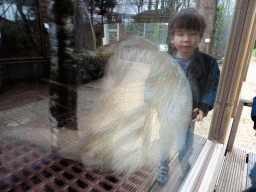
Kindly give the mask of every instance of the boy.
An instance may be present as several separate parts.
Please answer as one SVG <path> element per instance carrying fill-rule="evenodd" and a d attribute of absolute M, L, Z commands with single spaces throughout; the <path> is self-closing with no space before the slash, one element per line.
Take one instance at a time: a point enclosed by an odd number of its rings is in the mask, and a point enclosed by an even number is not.
<path fill-rule="evenodd" d="M 186 136 L 185 145 L 178 149 L 178 159 L 184 176 L 189 169 L 190 169 L 189 158 L 192 154 L 194 135 L 194 127 L 196 121 L 202 121 L 209 111 L 213 108 L 219 80 L 220 73 L 216 59 L 209 55 L 199 51 L 198 45 L 202 39 L 205 28 L 205 22 L 203 16 L 193 9 L 186 9 L 177 13 L 170 22 L 168 32 L 173 48 L 167 53 L 171 54 L 184 71 L 189 81 L 192 93 L 193 101 L 193 113 L 191 122 Z M 170 160 L 167 156 L 166 152 L 162 152 L 161 148 L 167 144 L 160 137 L 160 164 L 158 170 L 158 175 L 156 181 L 160 184 L 164 184 L 168 178 L 169 164 Z"/>

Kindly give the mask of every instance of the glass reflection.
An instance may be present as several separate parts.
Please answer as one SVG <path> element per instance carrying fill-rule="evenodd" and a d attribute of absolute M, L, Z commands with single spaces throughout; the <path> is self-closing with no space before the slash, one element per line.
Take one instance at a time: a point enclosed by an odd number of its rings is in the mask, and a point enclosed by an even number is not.
<path fill-rule="evenodd" d="M 53 74 L 52 79 L 57 82 L 50 87 L 51 92 L 49 96 L 47 87 L 42 88 L 39 82 L 35 87 L 37 96 L 31 103 L 23 105 L 19 112 L 26 113 L 23 118 L 15 113 L 15 107 L 11 108 L 2 108 L 0 117 L 3 117 L 2 134 L 28 140 L 50 149 L 52 144 L 51 138 L 53 133 L 49 132 L 50 123 L 48 118 L 50 109 L 52 116 L 56 117 L 60 114 L 72 111 L 71 121 L 76 121 L 73 131 L 63 124 L 59 123 L 58 137 L 66 145 L 75 138 L 80 148 L 73 149 L 74 156 L 67 156 L 74 159 L 83 160 L 88 167 L 87 157 L 83 154 L 88 153 L 86 146 L 93 146 L 101 148 L 99 153 L 92 153 L 93 164 L 102 165 L 99 169 L 110 166 L 123 167 L 138 162 L 138 166 L 144 165 L 141 160 L 136 159 L 143 155 L 143 151 L 137 150 L 143 145 L 141 124 L 149 124 L 156 126 L 152 128 L 151 141 L 144 140 L 145 144 L 149 146 L 148 156 L 152 155 L 152 160 L 158 161 L 159 148 L 158 147 L 160 119 L 155 108 L 147 113 L 136 107 L 146 104 L 143 99 L 146 79 L 154 74 L 151 67 L 158 64 L 149 59 L 139 60 L 140 52 L 132 52 L 132 47 L 138 43 L 140 38 L 143 39 L 141 46 L 145 49 L 157 49 L 154 54 L 161 54 L 157 51 L 166 52 L 172 50 L 171 39 L 168 33 L 168 23 L 169 17 L 173 17 L 176 12 L 182 8 L 199 6 L 197 0 L 183 1 L 155 1 L 76 1 L 80 4 L 76 13 L 78 19 L 74 21 L 77 30 L 71 35 L 73 50 L 72 55 L 73 61 L 69 63 L 62 62 L 67 66 L 63 66 L 64 75 L 59 80 L 60 72 L 52 70 Z M 230 21 L 232 16 L 232 1 L 219 1 L 216 25 L 214 34 L 210 41 L 208 52 L 219 60 L 223 59 Z M 211 115 L 211 111 L 203 123 L 195 123 L 195 146 L 202 141 L 201 135 L 207 138 Z M 178 159 L 176 155 L 180 144 L 175 141 L 181 138 L 176 135 L 171 142 L 172 149 L 162 149 L 170 151 L 170 158 L 165 157 L 162 164 L 177 163 Z M 91 131 L 95 131 L 99 127 L 106 128 L 104 133 L 99 135 L 95 134 L 97 138 L 92 138 Z M 117 57 L 112 55 L 121 49 L 120 58 L 129 62 L 108 59 Z M 192 166 L 196 159 L 198 151 L 194 151 L 189 160 Z M 130 35 L 141 36 L 136 40 L 127 41 Z M 116 126 L 120 129 L 124 128 L 123 132 L 113 131 L 111 126 Z M 35 22 L 37 17 L 31 15 L 26 17 Z M 53 108 L 52 102 L 60 103 L 59 107 Z M 1 39 L 3 43 L 4 32 L 1 27 Z M 6 11 L 6 0 L 1 4 Z M 25 8 L 22 11 L 28 15 L 29 9 Z M 177 166 L 175 170 L 181 173 L 181 167 Z M 10 93 L 1 96 L 5 98 L 14 93 Z M 23 19 L 17 14 L 17 22 Z M 59 88 L 59 82 L 67 87 Z M 4 18 L 13 22 L 9 15 Z M 137 155 L 126 155 L 132 151 Z M 158 99 L 158 103 L 164 103 L 162 99 Z M 17 10 L 14 5 L 10 10 Z M 52 44 L 57 39 L 50 39 Z M 7 57 L 16 57 L 14 54 Z M 203 38 L 202 43 L 207 43 Z M 131 57 L 126 56 L 131 52 Z M 174 124 L 179 126 L 179 121 Z M 137 61 L 144 63 L 139 65 Z M 6 111 L 12 108 L 14 111 Z M 170 176 L 174 173 L 169 171 Z M 143 47 L 143 43 L 148 45 Z M 129 124 L 134 120 L 134 124 Z M 177 131 L 175 127 L 172 131 Z M 148 39 L 151 43 L 147 44 Z M 62 154 L 67 148 L 63 149 Z M 104 157 L 107 161 L 103 162 Z M 51 98 L 51 107 L 49 104 Z"/>
<path fill-rule="evenodd" d="M 43 56 L 41 37 L 41 31 L 39 23 L 39 11 L 38 4 L 37 0 L 16 1 L 0 0 L 0 19 L 1 17 L 0 26 L 0 51 L 1 49 L 0 59 L 6 58 L 33 57 L 38 57 Z"/>

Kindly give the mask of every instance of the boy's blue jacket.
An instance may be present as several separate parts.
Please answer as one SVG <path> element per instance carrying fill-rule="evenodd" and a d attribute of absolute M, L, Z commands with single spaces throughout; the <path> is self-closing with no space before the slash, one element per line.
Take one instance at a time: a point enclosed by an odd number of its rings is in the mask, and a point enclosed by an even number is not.
<path fill-rule="evenodd" d="M 220 76 L 220 72 L 216 58 L 212 56 L 202 52 L 197 48 L 195 51 L 195 56 L 189 67 L 189 74 L 190 84 L 192 92 L 193 98 L 193 109 L 198 108 L 204 112 L 206 116 L 207 115 L 209 111 L 213 109 L 215 101 L 218 85 Z M 173 50 L 169 52 L 172 56 Z"/>
<path fill-rule="evenodd" d="M 254 97 L 253 100 L 252 109 L 251 113 L 251 117 L 254 122 L 254 129 L 256 129 L 256 122 L 255 124 L 256 120 L 256 97 Z"/>

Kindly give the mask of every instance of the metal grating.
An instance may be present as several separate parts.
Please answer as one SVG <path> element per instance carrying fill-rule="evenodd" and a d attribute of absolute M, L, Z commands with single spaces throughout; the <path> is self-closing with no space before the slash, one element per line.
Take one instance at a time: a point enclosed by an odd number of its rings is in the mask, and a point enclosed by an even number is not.
<path fill-rule="evenodd" d="M 155 163 L 149 167 L 143 167 L 129 176 L 127 181 L 123 183 L 121 187 L 117 192 L 143 192 L 148 191 L 152 184 L 154 183 L 157 169 L 157 162 Z"/>
<path fill-rule="evenodd" d="M 73 161 L 66 159 L 44 150 L 35 145 L 20 141 L 3 140 L 1 145 L 2 149 L 0 155 L 0 191 L 13 192 L 33 191 L 52 192 L 57 191 L 70 192 L 89 191 L 94 192 L 117 191 L 126 179 L 119 176 L 99 172 L 90 168 L 85 167 Z"/>
<path fill-rule="evenodd" d="M 102 173 L 89 167 L 85 167 L 78 163 L 68 159 L 63 158 L 55 154 L 45 150 L 36 145 L 22 141 L 14 141 L 10 139 L 3 139 L 0 144 L 0 191 L 11 192 L 23 192 L 27 191 L 44 192 L 78 192 L 82 191 L 97 192 L 120 192 L 147 191 L 153 182 L 156 170 L 156 164 L 149 167 L 143 167 L 127 177 L 114 175 L 110 173 Z"/>
<path fill-rule="evenodd" d="M 58 127 L 70 127 L 74 126 L 74 120 L 73 120 L 75 116 L 73 112 L 68 112 L 57 116 L 56 118 L 58 122 Z"/>
<path fill-rule="evenodd" d="M 39 147 L 33 144 L 22 141 L 14 141 L 10 139 L 3 139 L 0 144 L 0 191 L 13 192 L 35 191 L 36 192 L 74 192 L 79 191 L 100 192 L 104 192 L 108 191 L 113 192 L 127 192 L 164 191 L 168 189 L 177 189 L 182 181 L 182 179 L 178 176 L 180 173 L 177 160 L 174 159 L 170 168 L 171 177 L 167 185 L 159 187 L 155 183 L 158 162 L 156 162 L 152 165 L 147 167 L 143 167 L 132 174 L 128 176 L 120 176 L 109 173 L 101 173 L 89 167 L 85 167 L 78 163 L 68 159 L 63 158 Z M 194 153 L 191 159 L 191 164 L 193 165 L 206 139 L 195 135 Z"/>

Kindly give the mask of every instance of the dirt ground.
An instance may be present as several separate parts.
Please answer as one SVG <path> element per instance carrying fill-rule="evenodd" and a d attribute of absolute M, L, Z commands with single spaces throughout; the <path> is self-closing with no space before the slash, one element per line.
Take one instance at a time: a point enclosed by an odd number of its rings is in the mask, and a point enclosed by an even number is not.
<path fill-rule="evenodd" d="M 251 107 L 243 107 L 243 109 L 235 141 L 234 146 L 240 147 L 249 150 L 256 151 L 256 138 L 255 134 L 256 132 L 253 128 L 253 122 L 251 119 Z M 246 85 L 243 94 L 246 98 L 252 98 L 256 96 L 256 80 L 255 76 L 256 68 L 256 58 L 254 55 L 251 59 L 247 76 L 246 81 Z M 212 115 L 213 111 L 210 111 L 208 115 L 203 121 L 204 122 L 197 123 L 196 126 L 195 133 L 201 135 L 208 138 L 208 134 L 211 122 Z"/>

